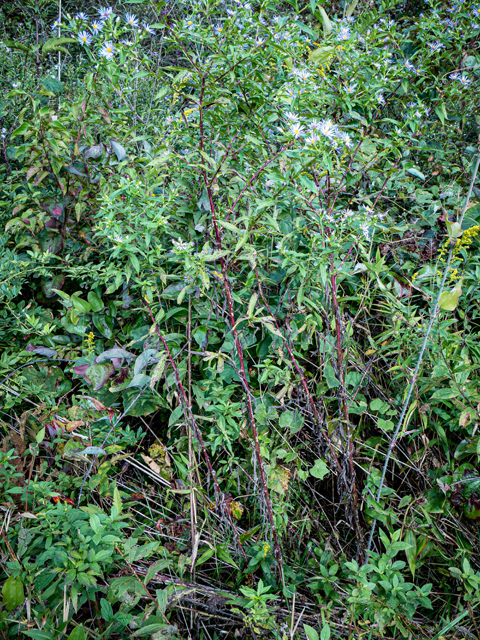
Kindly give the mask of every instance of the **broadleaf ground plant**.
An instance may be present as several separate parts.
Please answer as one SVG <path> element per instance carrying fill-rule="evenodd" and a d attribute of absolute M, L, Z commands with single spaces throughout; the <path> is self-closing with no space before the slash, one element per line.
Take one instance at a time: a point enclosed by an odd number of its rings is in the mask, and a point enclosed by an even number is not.
<path fill-rule="evenodd" d="M 202 638 L 471 638 L 478 636 L 480 479 L 479 472 L 479 262 L 480 212 L 478 103 L 480 6 L 465 2 L 243 2 L 207 0 L 172 3 L 126 0 L 108 8 L 75 0 L 60 5 L 42 0 L 28 0 L 20 6 L 2 8 L 1 85 L 0 385 L 1 631 L 3 638 Z"/>

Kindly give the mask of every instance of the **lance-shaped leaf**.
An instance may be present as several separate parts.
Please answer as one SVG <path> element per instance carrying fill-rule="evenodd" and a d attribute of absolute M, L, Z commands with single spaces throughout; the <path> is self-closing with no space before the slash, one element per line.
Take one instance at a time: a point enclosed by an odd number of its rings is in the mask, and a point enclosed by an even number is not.
<path fill-rule="evenodd" d="M 127 157 L 127 155 L 126 151 L 122 145 L 117 142 L 113 140 L 110 140 L 111 144 L 117 158 L 119 162 L 123 160 Z"/>

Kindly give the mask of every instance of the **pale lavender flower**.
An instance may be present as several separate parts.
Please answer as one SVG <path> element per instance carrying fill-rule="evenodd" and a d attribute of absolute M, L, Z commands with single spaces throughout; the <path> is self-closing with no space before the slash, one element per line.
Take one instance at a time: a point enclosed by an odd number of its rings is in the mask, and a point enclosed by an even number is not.
<path fill-rule="evenodd" d="M 78 33 L 77 38 L 78 42 L 83 45 L 87 45 L 87 46 L 91 44 L 93 38 L 91 34 L 86 31 L 82 31 Z"/>
<path fill-rule="evenodd" d="M 113 59 L 115 52 L 115 48 L 112 42 L 105 42 L 100 50 L 99 55 L 103 57 L 108 60 L 109 60 Z"/>
<path fill-rule="evenodd" d="M 351 31 L 349 27 L 345 26 L 341 26 L 337 35 L 337 41 L 341 41 L 340 42 L 349 40 L 351 37 Z"/>
<path fill-rule="evenodd" d="M 92 29 L 95 34 L 98 33 L 100 33 L 103 29 L 104 24 L 100 21 L 94 21 L 91 26 Z"/>
<path fill-rule="evenodd" d="M 290 127 L 289 129 L 289 133 L 295 137 L 296 139 L 302 136 L 304 132 L 304 130 L 303 126 L 298 123 L 293 123 Z"/>
<path fill-rule="evenodd" d="M 139 24 L 139 21 L 137 17 L 133 14 L 126 13 L 125 16 L 125 20 L 128 25 L 134 28 L 138 28 Z"/>
<path fill-rule="evenodd" d="M 97 11 L 101 19 L 102 20 L 106 20 L 110 17 L 113 16 L 113 11 L 112 7 L 100 7 Z"/>
<path fill-rule="evenodd" d="M 290 121 L 293 122 L 298 122 L 299 120 L 299 116 L 293 112 L 289 111 L 288 110 L 285 114 L 285 118 Z"/>
<path fill-rule="evenodd" d="M 320 133 L 331 140 L 337 135 L 338 131 L 337 126 L 329 119 L 322 121 L 319 125 L 318 129 Z"/>

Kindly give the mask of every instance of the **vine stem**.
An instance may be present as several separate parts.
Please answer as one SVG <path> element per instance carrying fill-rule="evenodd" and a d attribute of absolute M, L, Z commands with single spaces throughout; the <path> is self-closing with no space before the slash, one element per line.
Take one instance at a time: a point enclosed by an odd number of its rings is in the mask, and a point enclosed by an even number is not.
<path fill-rule="evenodd" d="M 216 497 L 220 505 L 223 495 L 220 489 L 217 478 L 206 449 L 201 432 L 195 419 L 194 414 L 185 389 L 181 381 L 179 372 L 167 343 L 164 338 L 159 329 L 148 301 L 144 297 L 144 300 L 158 336 L 165 350 L 174 371 L 177 386 L 180 391 L 182 399 L 181 401 L 184 407 L 185 417 L 189 414 L 190 420 L 203 453 L 208 468 L 214 483 Z M 226 512 L 229 521 L 233 532 L 240 549 L 245 560 L 247 559 L 245 552 L 242 545 L 239 540 L 234 526 L 230 514 Z M 192 492 L 192 502 L 194 499 Z M 194 539 L 191 543 L 194 544 Z"/>
<path fill-rule="evenodd" d="M 284 581 L 281 552 L 273 514 L 273 509 L 267 482 L 263 461 L 252 403 L 252 396 L 246 372 L 243 350 L 237 328 L 235 318 L 227 265 L 223 257 L 220 259 L 224 280 L 224 287 L 226 296 L 231 327 L 239 360 L 241 380 L 246 393 L 247 410 L 253 437 L 256 457 L 258 462 L 260 478 L 275 548 L 275 555 L 282 583 L 284 586 Z M 206 169 L 203 169 L 203 177 L 209 200 L 213 225 L 218 249 L 222 249 L 222 241 L 217 221 L 211 186 L 208 179 Z M 200 150 L 204 150 L 203 103 L 205 88 L 205 78 L 203 76 L 199 104 Z"/>
<path fill-rule="evenodd" d="M 418 374 L 421 366 L 431 330 L 435 321 L 439 308 L 440 297 L 443 291 L 455 247 L 451 245 L 446 262 L 441 282 L 428 325 L 418 357 L 415 369 L 408 390 L 397 425 L 390 442 L 386 455 L 376 499 L 377 503 L 380 499 L 391 454 L 396 444 L 396 440 L 404 421 L 407 412 L 414 387 L 417 381 Z M 462 225 L 465 213 L 467 209 L 477 174 L 480 163 L 480 153 L 478 153 L 467 196 L 459 221 L 460 226 Z M 372 545 L 377 520 L 375 518 L 372 523 L 367 548 L 367 557 Z"/>

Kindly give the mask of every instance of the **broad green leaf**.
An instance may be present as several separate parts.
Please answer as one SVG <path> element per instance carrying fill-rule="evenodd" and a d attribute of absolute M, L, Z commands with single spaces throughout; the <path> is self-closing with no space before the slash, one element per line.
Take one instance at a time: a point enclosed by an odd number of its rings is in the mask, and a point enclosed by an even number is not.
<path fill-rule="evenodd" d="M 94 291 L 90 291 L 88 294 L 87 298 L 93 312 L 97 312 L 102 310 L 104 308 L 104 304 L 103 302 Z"/>
<path fill-rule="evenodd" d="M 121 144 L 113 140 L 110 140 L 112 147 L 119 162 L 125 159 L 127 156 L 126 150 L 124 148 Z"/>
<path fill-rule="evenodd" d="M 454 311 L 458 304 L 459 299 L 462 293 L 462 287 L 461 289 L 462 280 L 459 280 L 452 291 L 442 292 L 439 301 L 439 306 L 442 310 L 449 311 Z"/>
<path fill-rule="evenodd" d="M 310 625 L 305 624 L 303 625 L 306 636 L 310 640 L 319 640 L 319 636 L 317 631 L 312 627 Z"/>
<path fill-rule="evenodd" d="M 3 603 L 7 611 L 12 611 L 22 604 L 25 598 L 22 580 L 18 576 L 17 578 L 10 576 L 4 583 L 2 589 Z"/>
<path fill-rule="evenodd" d="M 329 474 L 329 470 L 326 462 L 322 459 L 317 459 L 313 467 L 311 467 L 309 471 L 312 476 L 321 480 L 327 475 Z"/>

